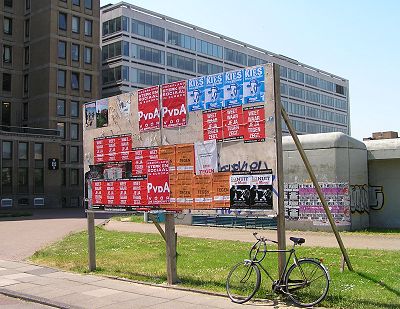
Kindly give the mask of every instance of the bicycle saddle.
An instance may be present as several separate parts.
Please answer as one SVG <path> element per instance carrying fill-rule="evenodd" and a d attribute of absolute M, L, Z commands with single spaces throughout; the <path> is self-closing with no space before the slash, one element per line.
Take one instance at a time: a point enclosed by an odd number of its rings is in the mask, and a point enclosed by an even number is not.
<path fill-rule="evenodd" d="M 303 238 L 290 237 L 290 240 L 294 242 L 294 243 L 298 245 L 301 244 L 305 243 L 305 239 Z"/>

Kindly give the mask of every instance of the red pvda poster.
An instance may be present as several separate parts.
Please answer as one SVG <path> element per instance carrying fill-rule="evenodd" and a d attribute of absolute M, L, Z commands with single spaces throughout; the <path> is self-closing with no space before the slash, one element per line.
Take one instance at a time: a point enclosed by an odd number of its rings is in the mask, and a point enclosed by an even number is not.
<path fill-rule="evenodd" d="M 96 138 L 94 141 L 94 164 L 100 163 L 118 161 L 123 161 L 122 157 L 127 154 L 128 154 L 132 147 L 132 137 L 129 133 L 124 135 L 113 136 L 102 138 Z"/>
<path fill-rule="evenodd" d="M 234 140 L 239 139 L 243 139 L 244 135 L 243 111 L 242 106 L 241 105 L 237 107 L 228 108 L 223 110 L 222 109 L 223 129 L 223 135 L 224 141 Z"/>
<path fill-rule="evenodd" d="M 158 205 L 163 204 L 170 203 L 170 193 L 169 170 L 169 164 L 168 160 L 148 160 L 147 163 L 147 197 L 149 205 Z"/>
<path fill-rule="evenodd" d="M 174 83 L 166 84 L 162 85 L 162 118 L 163 128 L 173 128 L 182 126 L 186 126 L 187 122 L 186 93 L 186 81 L 180 81 Z"/>
<path fill-rule="evenodd" d="M 155 87 L 150 87 L 142 90 L 138 90 L 138 108 L 139 128 L 139 132 L 143 132 L 147 131 L 160 129 L 160 119 L 159 96 L 159 86 L 153 86 Z"/>
<path fill-rule="evenodd" d="M 213 140 L 222 141 L 223 137 L 223 128 L 222 111 L 220 110 L 215 110 L 211 111 L 204 111 L 203 114 L 203 136 L 205 141 L 209 140 Z"/>
<path fill-rule="evenodd" d="M 246 143 L 257 142 L 261 142 L 265 141 L 266 136 L 265 127 L 265 111 L 264 106 L 255 106 L 251 107 L 243 107 L 245 127 L 244 132 L 244 142 Z"/>

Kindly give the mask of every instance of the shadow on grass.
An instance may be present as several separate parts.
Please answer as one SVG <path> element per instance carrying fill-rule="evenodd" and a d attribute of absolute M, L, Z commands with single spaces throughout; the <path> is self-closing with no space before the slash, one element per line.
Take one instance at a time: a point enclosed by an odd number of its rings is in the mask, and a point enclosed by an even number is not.
<path fill-rule="evenodd" d="M 400 291 L 396 289 L 389 286 L 382 281 L 376 279 L 370 275 L 366 274 L 362 272 L 356 272 L 358 271 L 354 272 L 363 278 L 368 280 L 372 282 L 380 285 L 389 291 L 395 294 L 395 295 L 400 297 Z"/>

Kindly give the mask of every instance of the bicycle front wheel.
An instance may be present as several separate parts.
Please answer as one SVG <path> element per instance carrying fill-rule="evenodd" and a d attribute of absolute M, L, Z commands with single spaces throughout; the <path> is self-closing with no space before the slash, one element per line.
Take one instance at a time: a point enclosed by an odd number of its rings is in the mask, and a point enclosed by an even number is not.
<path fill-rule="evenodd" d="M 325 267 L 315 260 L 311 259 L 303 259 L 298 261 L 297 265 L 293 264 L 286 273 L 285 282 L 286 291 L 290 299 L 299 306 L 308 307 L 316 305 L 323 301 L 327 294 L 329 287 L 329 282 L 330 280 L 329 275 Z"/>
<path fill-rule="evenodd" d="M 261 277 L 259 268 L 249 260 L 246 260 L 237 264 L 233 267 L 228 275 L 227 279 L 226 286 L 227 293 L 229 297 L 233 302 L 241 304 L 246 302 L 252 298 L 258 290 L 260 286 Z"/>

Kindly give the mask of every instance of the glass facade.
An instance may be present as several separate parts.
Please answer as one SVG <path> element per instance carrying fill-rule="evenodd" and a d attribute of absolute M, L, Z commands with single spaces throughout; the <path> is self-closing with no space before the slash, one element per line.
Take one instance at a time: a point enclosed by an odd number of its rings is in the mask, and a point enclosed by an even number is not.
<path fill-rule="evenodd" d="M 347 81 L 338 78 L 328 73 L 322 73 L 307 66 L 261 50 L 216 34 L 203 29 L 197 29 L 191 25 L 183 24 L 175 20 L 171 22 L 163 16 L 156 16 L 142 17 L 139 9 L 139 14 L 133 13 L 107 20 L 103 20 L 103 42 L 102 53 L 103 65 L 109 61 L 112 68 L 104 68 L 102 75 L 103 82 L 108 84 L 102 89 L 111 95 L 128 89 L 113 89 L 111 84 L 129 80 L 130 84 L 120 83 L 114 87 L 128 87 L 132 90 L 163 83 L 173 82 L 198 76 L 214 74 L 232 70 L 240 67 L 261 65 L 270 62 L 280 63 L 281 90 L 282 102 L 290 115 L 301 119 L 294 118 L 295 126 L 299 133 L 313 133 L 339 131 L 348 133 L 349 121 L 348 116 Z M 116 36 L 108 38 L 111 33 L 126 31 L 132 35 L 125 34 L 120 38 Z M 160 19 L 153 24 L 150 20 Z M 113 9 L 107 8 L 107 12 Z"/>

